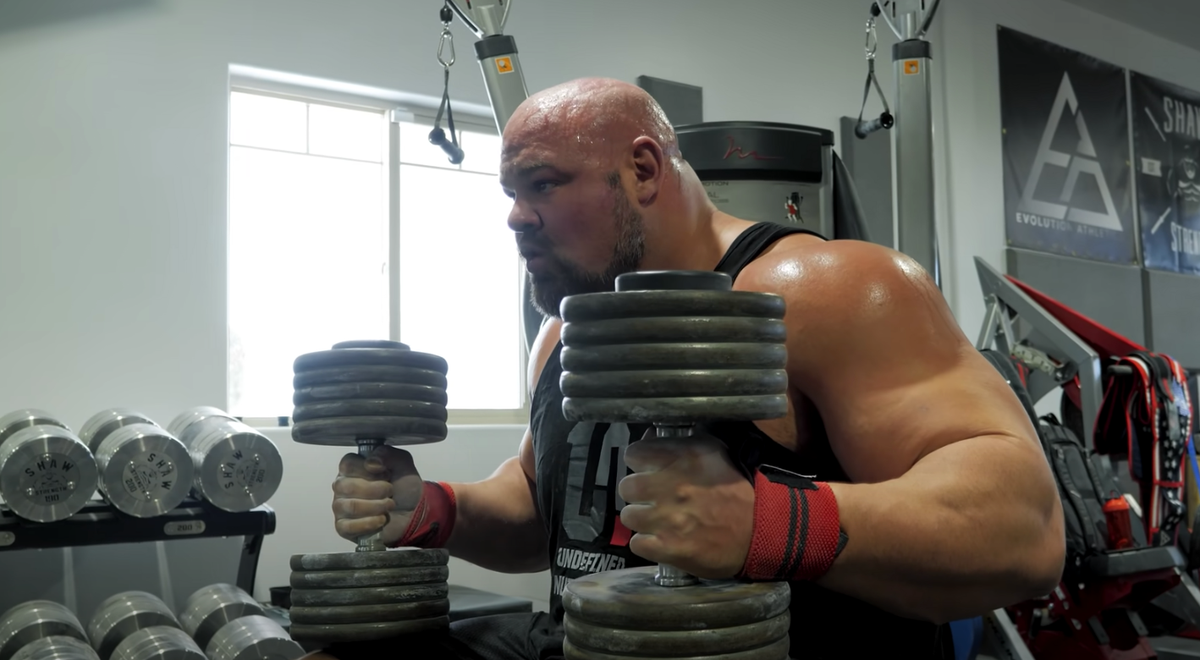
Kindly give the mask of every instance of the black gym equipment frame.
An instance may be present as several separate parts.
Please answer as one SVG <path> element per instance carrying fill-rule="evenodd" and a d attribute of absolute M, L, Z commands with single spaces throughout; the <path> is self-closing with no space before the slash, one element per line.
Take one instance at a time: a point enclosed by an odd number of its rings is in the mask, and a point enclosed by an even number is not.
<path fill-rule="evenodd" d="M 987 309 L 985 319 L 976 346 L 979 350 L 995 349 L 1018 360 L 1029 369 L 1026 386 L 1034 403 L 1078 376 L 1085 445 L 1091 447 L 1096 420 L 1103 398 L 1103 377 L 1107 366 L 1099 353 L 1057 319 L 1012 281 L 981 258 L 976 257 L 975 262 Z M 1035 660 L 1006 610 L 1001 608 L 985 614 L 982 649 L 994 657 L 1010 660 Z M 1195 580 L 1195 565 L 1184 568 L 1185 562 L 1179 558 L 1174 569 L 1181 581 L 1176 587 L 1155 599 L 1152 604 L 1193 625 L 1200 625 L 1200 591 Z M 1199 657 L 1191 640 L 1172 637 L 1150 639 L 1162 658 Z M 1178 547 L 1159 547 L 1159 555 L 1166 553 L 1180 554 Z M 1188 380 L 1200 378 L 1192 372 Z"/>
<path fill-rule="evenodd" d="M 162 515 L 150 518 L 135 518 L 119 511 L 105 501 L 91 501 L 78 513 L 64 520 L 50 523 L 36 523 L 19 518 L 6 507 L 0 506 L 0 552 L 31 549 L 45 549 L 192 539 L 243 536 L 236 586 L 253 594 L 259 556 L 264 538 L 276 530 L 275 511 L 265 504 L 244 512 L 226 512 L 204 501 L 188 497 L 180 506 Z"/>

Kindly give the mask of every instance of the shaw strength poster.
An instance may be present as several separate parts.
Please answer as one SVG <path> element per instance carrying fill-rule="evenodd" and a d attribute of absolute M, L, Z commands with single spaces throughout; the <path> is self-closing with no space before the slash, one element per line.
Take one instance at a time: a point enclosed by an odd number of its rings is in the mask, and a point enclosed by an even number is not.
<path fill-rule="evenodd" d="M 1147 268 L 1200 275 L 1200 140 L 1200 95 L 1170 83 L 1136 73 L 1131 73 L 1134 137 L 1144 264 Z"/>

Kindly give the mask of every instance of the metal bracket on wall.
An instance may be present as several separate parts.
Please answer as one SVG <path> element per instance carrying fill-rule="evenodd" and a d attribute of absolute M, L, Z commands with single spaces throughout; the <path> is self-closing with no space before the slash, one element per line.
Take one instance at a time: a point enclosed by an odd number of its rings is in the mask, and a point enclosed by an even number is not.
<path fill-rule="evenodd" d="M 1085 443 L 1090 442 L 1094 435 L 1095 422 L 1103 399 L 1101 358 L 1098 353 L 1003 275 L 981 258 L 976 257 L 977 270 L 988 309 L 977 345 L 980 350 L 992 348 L 1019 360 L 1031 369 L 1027 385 L 1031 397 L 1035 403 L 1051 391 L 1078 376 L 1079 380 Z"/>

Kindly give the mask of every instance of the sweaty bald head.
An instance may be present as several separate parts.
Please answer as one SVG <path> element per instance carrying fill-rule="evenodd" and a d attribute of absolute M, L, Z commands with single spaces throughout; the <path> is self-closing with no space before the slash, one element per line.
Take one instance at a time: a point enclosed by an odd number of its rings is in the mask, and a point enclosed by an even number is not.
<path fill-rule="evenodd" d="M 584 78 L 558 85 L 534 94 L 521 104 L 507 125 L 504 134 L 505 155 L 526 145 L 534 138 L 556 143 L 566 153 L 571 153 L 589 161 L 592 166 L 609 166 L 638 138 L 644 136 L 655 140 L 673 165 L 680 155 L 676 135 L 663 110 L 649 94 L 637 86 L 617 80 L 601 78 Z"/>

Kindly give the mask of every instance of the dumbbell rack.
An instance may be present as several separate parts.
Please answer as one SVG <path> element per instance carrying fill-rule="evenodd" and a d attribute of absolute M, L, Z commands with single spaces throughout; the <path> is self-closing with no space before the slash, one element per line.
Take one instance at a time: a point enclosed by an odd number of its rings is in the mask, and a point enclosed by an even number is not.
<path fill-rule="evenodd" d="M 162 515 L 151 518 L 136 518 L 120 512 L 106 502 L 93 500 L 78 513 L 68 519 L 52 523 L 36 523 L 18 518 L 6 507 L 0 504 L 0 552 L 30 549 L 44 549 L 203 538 L 240 537 L 244 539 L 238 570 L 236 585 L 248 593 L 253 593 L 259 555 L 265 535 L 274 533 L 276 526 L 276 512 L 265 504 L 248 511 L 235 513 L 223 511 L 206 502 L 189 497 L 178 507 Z"/>

